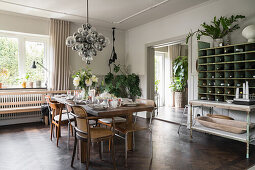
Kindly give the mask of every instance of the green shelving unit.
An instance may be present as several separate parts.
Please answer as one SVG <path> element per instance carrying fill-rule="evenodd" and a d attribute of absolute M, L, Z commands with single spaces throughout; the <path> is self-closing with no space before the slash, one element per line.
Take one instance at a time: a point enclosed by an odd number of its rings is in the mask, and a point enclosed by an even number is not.
<path fill-rule="evenodd" d="M 223 46 L 222 47 L 210 48 L 210 43 L 198 41 L 198 98 L 201 100 L 220 101 L 224 101 L 232 99 L 235 97 L 235 89 L 242 86 L 245 81 L 249 81 L 250 90 L 250 94 L 255 94 L 255 43 L 247 43 L 231 45 Z M 242 88 L 240 88 L 240 93 L 242 93 Z"/>

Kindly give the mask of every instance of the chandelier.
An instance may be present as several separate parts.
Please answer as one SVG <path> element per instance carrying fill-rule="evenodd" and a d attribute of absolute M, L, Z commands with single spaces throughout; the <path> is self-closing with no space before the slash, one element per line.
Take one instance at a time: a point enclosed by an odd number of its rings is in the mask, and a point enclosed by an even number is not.
<path fill-rule="evenodd" d="M 82 25 L 83 26 L 77 29 L 79 30 L 72 35 L 74 36 L 71 36 L 67 37 L 66 42 L 67 47 L 71 47 L 73 49 L 71 50 L 77 51 L 79 55 L 82 59 L 84 61 L 88 64 L 90 64 L 93 59 L 93 56 L 96 56 L 98 52 L 98 51 L 102 51 L 106 46 L 110 44 L 110 42 L 109 38 L 103 36 L 103 34 L 97 32 L 96 29 L 89 24 L 88 11 L 88 0 L 87 1 L 87 12 L 86 23 Z"/>

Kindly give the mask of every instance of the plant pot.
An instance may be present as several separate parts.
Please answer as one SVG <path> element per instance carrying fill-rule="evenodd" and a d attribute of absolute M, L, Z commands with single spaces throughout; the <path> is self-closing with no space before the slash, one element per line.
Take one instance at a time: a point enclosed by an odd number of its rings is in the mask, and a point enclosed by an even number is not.
<path fill-rule="evenodd" d="M 0 90 L 2 87 L 2 83 L 0 83 Z"/>
<path fill-rule="evenodd" d="M 246 27 L 245 27 L 242 32 L 243 38 L 244 36 L 247 40 L 248 38 L 248 42 L 255 42 L 255 25 L 250 25 Z"/>
<path fill-rule="evenodd" d="M 217 38 L 219 39 L 214 39 L 213 41 L 213 45 L 214 47 L 218 47 L 223 46 L 223 41 L 224 43 L 223 38 Z"/>
<path fill-rule="evenodd" d="M 22 88 L 26 88 L 26 82 L 24 82 L 20 85 L 22 85 Z"/>
<path fill-rule="evenodd" d="M 41 88 L 41 81 L 39 80 L 40 81 L 36 81 L 36 88 Z"/>
<path fill-rule="evenodd" d="M 33 88 L 33 82 L 29 82 L 29 88 Z"/>
<path fill-rule="evenodd" d="M 176 92 L 174 93 L 175 99 L 175 107 L 178 108 L 183 108 L 184 106 L 184 92 Z"/>

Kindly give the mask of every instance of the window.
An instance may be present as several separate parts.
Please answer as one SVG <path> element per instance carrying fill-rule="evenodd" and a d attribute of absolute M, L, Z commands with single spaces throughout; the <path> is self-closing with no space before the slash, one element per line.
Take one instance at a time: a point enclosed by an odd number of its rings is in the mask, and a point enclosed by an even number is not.
<path fill-rule="evenodd" d="M 40 81 L 45 82 L 47 76 L 45 70 L 39 64 L 35 70 L 31 68 L 33 61 L 37 62 L 47 68 L 47 53 L 48 37 L 39 35 L 38 36 L 34 35 L 20 34 L 16 34 L 0 32 L 0 83 L 2 83 L 5 88 L 17 87 L 21 87 L 21 82 L 24 81 L 32 82 L 40 80 Z"/>

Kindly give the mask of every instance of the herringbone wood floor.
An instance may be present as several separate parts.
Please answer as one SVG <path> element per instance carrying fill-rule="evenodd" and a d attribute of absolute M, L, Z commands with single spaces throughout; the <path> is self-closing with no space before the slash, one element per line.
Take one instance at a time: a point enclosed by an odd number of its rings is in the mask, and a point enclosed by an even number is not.
<path fill-rule="evenodd" d="M 189 138 L 188 131 L 183 127 L 180 136 L 176 133 L 178 126 L 157 120 L 153 120 L 153 135 L 154 157 L 152 162 L 151 169 L 156 170 L 188 170 L 192 169 L 197 170 L 222 169 L 246 169 L 255 163 L 255 157 L 254 146 L 251 146 L 251 158 L 248 160 L 245 159 L 245 144 L 240 142 L 230 140 L 210 135 L 194 132 L 194 137 L 192 141 Z M 60 146 L 56 148 L 56 140 L 50 141 L 49 127 L 38 123 L 34 124 L 28 124 L 0 127 L 0 170 L 60 170 L 71 169 L 70 164 L 74 138 L 71 138 L 70 147 L 67 147 L 67 128 L 63 127 L 62 132 L 62 136 L 60 140 Z M 136 151 L 128 153 L 128 168 L 124 168 L 124 141 L 116 138 L 115 142 L 116 148 L 116 157 L 118 169 L 144 170 L 149 169 L 150 165 L 149 135 L 145 132 L 136 133 Z M 107 144 L 104 145 L 105 152 L 103 155 L 103 162 L 99 158 L 97 146 L 96 144 L 92 148 L 90 169 L 100 170 L 107 169 L 112 169 L 112 164 L 110 155 L 107 150 Z M 81 164 L 75 159 L 75 169 L 85 169 L 85 165 Z M 139 122 L 146 123 L 143 119 L 139 119 Z"/>

